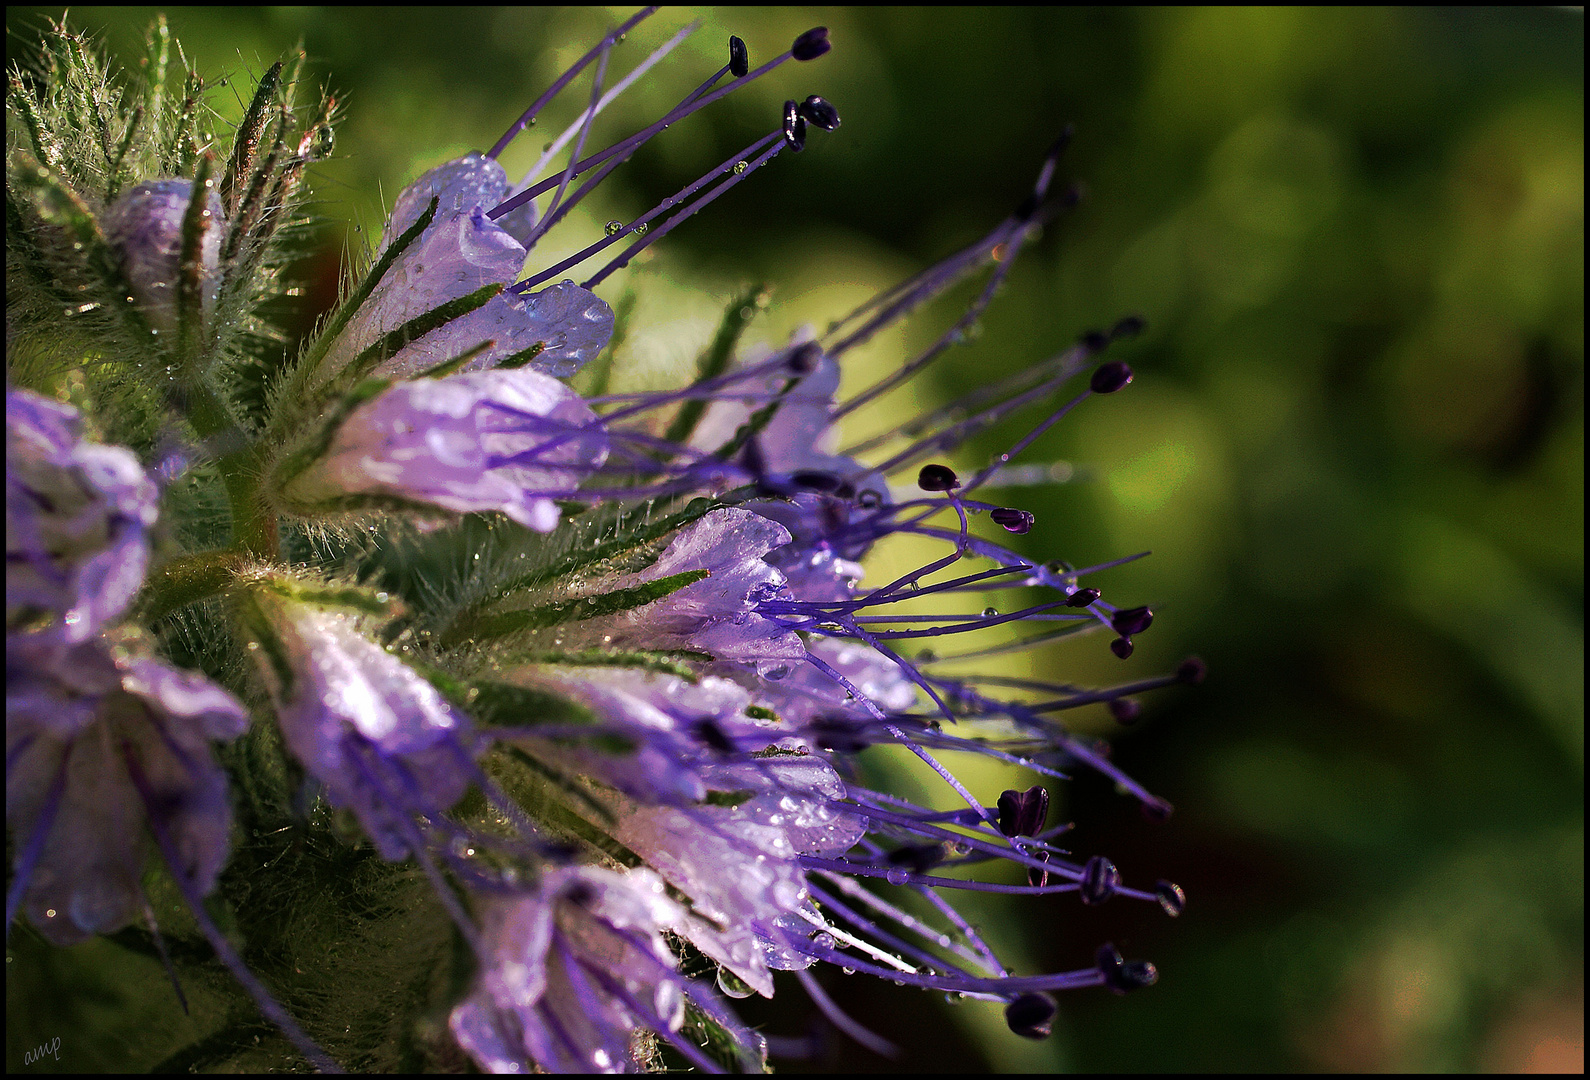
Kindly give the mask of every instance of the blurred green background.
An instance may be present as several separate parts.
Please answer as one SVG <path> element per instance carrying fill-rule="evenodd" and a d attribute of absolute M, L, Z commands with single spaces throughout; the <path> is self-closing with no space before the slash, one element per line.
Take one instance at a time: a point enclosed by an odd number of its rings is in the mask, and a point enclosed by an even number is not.
<path fill-rule="evenodd" d="M 1091 991 L 1063 997 L 1055 1037 L 1041 1045 L 1016 1039 L 990 1010 L 831 973 L 824 981 L 847 1009 L 906 1048 L 896 1063 L 845 1045 L 817 1064 L 839 1069 L 1300 1070 L 1583 1068 L 1583 21 L 1579 10 L 1089 10 L 937 9 L 665 10 L 631 36 L 615 72 L 698 15 L 706 27 L 604 116 L 595 138 L 641 127 L 724 62 L 729 32 L 746 38 L 755 65 L 816 23 L 831 27 L 835 51 L 815 64 L 791 66 L 655 139 L 538 253 L 571 250 L 599 236 L 603 220 L 632 218 L 776 124 L 782 99 L 818 92 L 840 107 L 843 127 L 778 160 L 653 248 L 626 362 L 641 383 L 695 353 L 731 292 L 752 279 L 775 285 L 767 335 L 828 317 L 984 233 L 1023 197 L 1044 149 L 1067 121 L 1078 129 L 1060 176 L 1084 181 L 1089 196 L 1029 247 L 972 343 L 936 365 L 917 402 L 942 401 L 1053 354 L 1085 330 L 1140 312 L 1150 329 L 1120 352 L 1140 374 L 1130 391 L 1083 408 L 1035 446 L 1029 460 L 1070 462 L 1077 479 L 1007 495 L 1039 516 L 1025 549 L 1083 565 L 1150 548 L 1154 555 L 1097 581 L 1114 600 L 1152 603 L 1160 617 L 1125 665 L 1091 647 L 1064 653 L 1053 676 L 1100 682 L 1161 672 L 1194 651 L 1211 665 L 1206 685 L 1149 697 L 1141 723 L 1118 733 L 1101 714 L 1077 725 L 1115 738 L 1116 761 L 1179 808 L 1169 823 L 1151 826 L 1104 781 L 1082 774 L 1060 794 L 1077 851 L 1110 853 L 1130 881 L 1178 880 L 1191 898 L 1180 921 L 1136 903 L 1083 910 L 1071 897 L 989 906 L 977 915 L 1029 971 L 1081 966 L 1102 939 L 1159 964 L 1161 984 L 1129 999 Z M 239 115 L 250 76 L 302 40 L 316 73 L 347 103 L 335 161 L 318 171 L 326 250 L 305 264 L 325 287 L 404 183 L 428 166 L 485 145 L 618 15 L 596 9 L 176 8 L 169 21 L 200 72 L 234 76 L 211 97 L 223 115 Z M 69 18 L 130 59 L 155 9 L 82 8 Z M 957 310 L 946 301 L 860 358 L 852 382 L 930 340 Z M 522 169 L 585 101 L 584 80 L 504 161 Z M 751 1014 L 778 1034 L 799 1034 L 811 1011 L 792 984 L 788 998 Z M 9 54 L 60 9 L 9 7 Z M 1014 431 L 958 455 L 973 467 L 1014 439 Z"/>

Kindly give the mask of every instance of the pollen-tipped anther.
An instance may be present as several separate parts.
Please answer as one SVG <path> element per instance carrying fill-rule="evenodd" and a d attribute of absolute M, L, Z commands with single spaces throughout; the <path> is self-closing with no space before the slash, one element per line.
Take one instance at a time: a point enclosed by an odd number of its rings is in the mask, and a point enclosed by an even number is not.
<path fill-rule="evenodd" d="M 791 351 L 786 362 L 791 372 L 800 375 L 810 374 L 816 370 L 822 358 L 822 348 L 815 342 L 806 342 Z"/>
<path fill-rule="evenodd" d="M 827 27 L 816 27 L 803 33 L 796 38 L 791 47 L 792 58 L 798 61 L 808 61 L 813 60 L 827 53 L 832 48 Z"/>
<path fill-rule="evenodd" d="M 1040 833 L 1047 818 L 1049 799 L 1048 791 L 1041 785 L 1035 785 L 1025 791 L 1009 789 L 1001 794 L 997 802 L 999 830 L 1007 837 L 1024 836 L 1035 836 Z"/>
<path fill-rule="evenodd" d="M 1136 635 L 1148 629 L 1153 621 L 1153 611 L 1145 606 L 1119 610 L 1112 616 L 1111 624 L 1117 633 L 1124 637 Z"/>
<path fill-rule="evenodd" d="M 1083 903 L 1091 906 L 1103 903 L 1116 893 L 1121 883 L 1121 876 L 1117 867 L 1109 860 L 1101 856 L 1094 856 L 1088 860 L 1084 867 L 1080 885 L 1080 893 Z"/>
<path fill-rule="evenodd" d="M 1034 515 L 1028 511 L 1015 508 L 999 507 L 990 512 L 991 519 L 1008 531 L 1013 533 L 1022 534 L 1029 532 L 1035 520 Z"/>
<path fill-rule="evenodd" d="M 1118 340 L 1135 336 L 1143 331 L 1146 327 L 1146 320 L 1141 316 L 1134 315 L 1121 318 L 1110 331 L 1111 340 Z"/>
<path fill-rule="evenodd" d="M 1078 344 L 1090 354 L 1095 354 L 1100 352 L 1108 346 L 1110 339 L 1106 332 L 1097 329 L 1087 331 L 1079 336 Z"/>
<path fill-rule="evenodd" d="M 820 96 L 812 95 L 798 106 L 799 113 L 808 123 L 825 131 L 834 131 L 840 126 L 841 120 L 836 108 Z"/>
<path fill-rule="evenodd" d="M 742 78 L 746 76 L 749 70 L 749 63 L 748 50 L 745 42 L 739 36 L 731 36 L 729 40 L 729 49 L 730 53 L 729 68 L 732 75 L 736 78 Z"/>
<path fill-rule="evenodd" d="M 1041 993 L 1028 993 L 1015 998 L 1006 1006 L 1005 1013 L 1006 1022 L 1013 1033 L 1030 1039 L 1045 1039 L 1051 1034 L 1053 1021 L 1057 1011 L 1056 1003 L 1049 995 Z"/>
<path fill-rule="evenodd" d="M 1134 376 L 1132 369 L 1123 361 L 1110 361 L 1100 366 L 1094 373 L 1090 380 L 1090 388 L 1094 393 L 1105 394 L 1116 392 L 1131 382 Z"/>
<path fill-rule="evenodd" d="M 787 100 L 784 105 L 783 122 L 783 136 L 786 143 L 797 153 L 804 149 L 806 122 L 799 114 L 799 108 L 796 102 L 792 100 Z"/>
<path fill-rule="evenodd" d="M 1199 657 L 1189 657 L 1178 666 L 1176 674 L 1179 682 L 1190 685 L 1197 685 L 1203 682 L 1207 674 L 1207 665 Z"/>
<path fill-rule="evenodd" d="M 1122 994 L 1154 984 L 1158 977 L 1157 970 L 1152 963 L 1145 961 L 1125 961 L 1118 949 L 1112 944 L 1104 944 L 1097 950 L 1095 960 L 1105 985 L 1118 994 Z"/>
<path fill-rule="evenodd" d="M 1131 637 L 1122 636 L 1110 641 L 1110 651 L 1119 658 L 1124 660 L 1131 656 L 1135 647 Z"/>
<path fill-rule="evenodd" d="M 1185 894 L 1181 887 L 1171 881 L 1161 880 L 1156 883 L 1154 891 L 1157 900 L 1164 911 L 1173 918 L 1180 915 L 1184 909 L 1186 900 Z"/>
<path fill-rule="evenodd" d="M 1108 709 L 1112 717 L 1119 723 L 1123 725 L 1131 725 L 1137 721 L 1141 713 L 1141 704 L 1133 698 L 1118 698 L 1108 702 Z"/>
<path fill-rule="evenodd" d="M 953 470 L 941 464 L 931 463 L 921 467 L 918 478 L 918 485 L 923 490 L 933 492 L 948 491 L 960 486 L 959 478 Z"/>
<path fill-rule="evenodd" d="M 1077 589 L 1068 596 L 1065 601 L 1066 606 L 1074 608 L 1086 607 L 1099 600 L 1102 594 L 1101 590 L 1089 587 Z"/>

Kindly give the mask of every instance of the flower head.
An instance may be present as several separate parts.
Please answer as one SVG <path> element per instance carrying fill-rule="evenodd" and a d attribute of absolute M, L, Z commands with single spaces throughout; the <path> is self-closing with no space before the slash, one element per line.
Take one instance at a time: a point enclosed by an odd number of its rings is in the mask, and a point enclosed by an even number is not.
<path fill-rule="evenodd" d="M 268 69 L 222 162 L 188 139 L 198 113 L 143 86 L 144 105 L 165 127 L 141 144 L 143 114 L 104 109 L 136 167 L 108 178 L 60 149 L 75 114 L 53 96 L 13 95 L 38 151 L 8 172 L 18 226 L 7 239 L 50 303 L 18 306 L 24 333 L 49 333 L 62 295 L 85 296 L 87 400 L 136 446 L 85 442 L 74 412 L 28 390 L 8 393 L 8 818 L 19 840 L 13 897 L 51 940 L 63 943 L 126 926 L 139 911 L 145 833 L 155 838 L 200 931 L 260 1008 L 318 1068 L 334 1065 L 244 962 L 205 909 L 227 857 L 231 787 L 208 747 L 243 732 L 248 700 L 261 720 L 258 742 L 229 760 L 252 845 L 309 836 L 400 879 L 411 860 L 433 887 L 434 906 L 412 917 L 451 920 L 456 980 L 405 970 L 405 986 L 450 985 L 448 1032 L 481 1069 L 569 1071 L 653 1066 L 674 1052 L 698 1067 L 763 1067 L 768 1050 L 721 1002 L 797 981 L 833 1023 L 868 1046 L 887 1047 L 828 1000 L 811 970 L 824 962 L 933 990 L 999 1001 L 1018 1036 L 1047 1035 L 1059 989 L 1146 987 L 1157 973 L 1106 945 L 1079 971 L 1015 975 L 945 898 L 955 890 L 1149 900 L 1177 915 L 1186 899 L 1173 883 L 1137 888 L 1102 854 L 1074 857 L 1058 845 L 1046 788 L 975 791 L 943 762 L 943 751 L 974 753 L 1057 780 L 1078 763 L 1105 773 L 1161 818 L 1170 811 L 1056 716 L 1095 703 L 1129 723 L 1140 691 L 1202 677 L 1202 665 L 1104 690 L 982 672 L 978 660 L 1090 630 L 1124 659 L 1155 620 L 1150 607 L 1106 602 L 1091 568 L 1031 561 L 1009 541 L 1045 523 L 988 495 L 1009 478 L 1006 465 L 1072 409 L 1133 381 L 1126 363 L 1096 357 L 1142 324 L 1129 318 L 971 396 L 846 446 L 844 418 L 925 371 L 979 318 L 1031 231 L 1055 211 L 1051 191 L 1063 140 L 1046 155 L 1030 195 L 986 236 L 832 324 L 775 348 L 738 346 L 764 290 L 736 299 L 694 379 L 672 389 L 582 395 L 582 368 L 611 345 L 616 314 L 596 289 L 692 215 L 841 117 L 821 96 L 790 97 L 765 134 L 660 204 L 550 266 L 539 243 L 644 143 L 746 84 L 831 51 L 821 26 L 758 67 L 736 37 L 722 69 L 643 129 L 589 150 L 598 114 L 695 30 L 688 26 L 610 85 L 615 45 L 651 8 L 609 32 L 487 149 L 434 167 L 401 191 L 376 249 L 302 352 L 287 358 L 264 330 L 301 172 L 329 143 L 330 99 L 298 130 L 289 68 Z M 993 268 L 966 314 L 895 373 L 844 399 L 841 372 L 858 346 L 966 277 Z M 589 102 L 526 177 L 513 184 L 497 158 L 555 95 L 588 71 Z M 945 811 L 899 796 L 859 756 L 881 744 L 913 753 L 959 803 Z M 969 438 L 1033 406 L 1039 418 L 986 468 L 958 461 Z M 894 536 L 934 544 L 936 557 L 889 580 L 867 580 L 868 553 Z M 159 493 L 143 466 L 172 441 L 186 475 Z M 149 533 L 162 497 L 173 521 L 157 557 Z M 352 1024 L 327 1021 L 316 1035 L 353 1049 Z M 56 58 L 68 70 L 89 55 L 71 38 Z M 995 860 L 1017 866 L 1016 883 L 982 872 Z M 271 888 L 270 858 L 248 887 Z M 361 949 L 323 949 L 357 966 Z M 989 643 L 993 626 L 1026 632 Z"/>
<path fill-rule="evenodd" d="M 9 650 L 13 631 L 24 630 L 35 648 L 47 642 L 66 647 L 87 641 L 122 614 L 141 585 L 149 558 L 149 531 L 157 517 L 157 491 L 133 454 L 123 448 L 83 440 L 76 410 L 22 390 L 7 391 L 7 629 Z"/>

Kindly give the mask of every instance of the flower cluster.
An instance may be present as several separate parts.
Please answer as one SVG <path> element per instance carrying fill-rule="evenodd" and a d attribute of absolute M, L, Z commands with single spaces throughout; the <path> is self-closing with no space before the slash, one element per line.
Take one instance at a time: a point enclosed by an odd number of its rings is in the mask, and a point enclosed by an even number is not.
<path fill-rule="evenodd" d="M 1091 966 L 1061 973 L 1014 975 L 943 896 L 956 890 L 1152 899 L 1173 916 L 1185 901 L 1175 884 L 1130 887 L 1104 856 L 1077 859 L 1059 845 L 1046 787 L 974 793 L 939 760 L 940 751 L 971 751 L 1057 779 L 1077 765 L 1107 774 L 1159 818 L 1170 811 L 1055 716 L 1099 703 L 1130 723 L 1140 691 L 1202 678 L 1202 665 L 1103 690 L 975 672 L 979 659 L 1098 629 L 1123 659 L 1154 614 L 1106 602 L 1088 567 L 1032 562 L 1001 539 L 1036 527 L 1031 512 L 984 497 L 1011 479 L 1011 460 L 1075 407 L 1132 381 L 1127 365 L 1097 355 L 1142 324 L 1129 318 L 1000 383 L 853 447 L 840 445 L 843 418 L 917 376 L 976 322 L 1026 240 L 1068 197 L 1050 197 L 1063 140 L 1046 155 L 1028 199 L 984 237 L 833 324 L 777 347 L 739 347 L 763 297 L 736 297 L 694 380 L 672 391 L 582 395 L 578 375 L 615 337 L 615 312 L 593 289 L 705 205 L 841 117 L 822 97 L 790 100 L 770 132 L 649 212 L 560 263 L 541 266 L 536 244 L 641 144 L 749 82 L 830 51 L 821 27 L 756 69 L 737 37 L 724 67 L 652 124 L 594 153 L 586 145 L 601 110 L 696 28 L 688 27 L 611 85 L 614 47 L 650 8 L 611 31 L 518 119 L 494 148 L 435 167 L 402 191 L 367 266 L 303 350 L 287 357 L 269 319 L 299 219 L 301 172 L 330 148 L 334 101 L 301 110 L 294 70 L 271 67 L 224 154 L 203 124 L 200 80 L 168 92 L 169 40 L 157 23 L 143 79 L 118 87 L 82 40 L 58 30 L 36 68 L 15 72 L 9 104 L 27 137 L 8 150 L 7 815 L 16 857 L 6 910 L 58 945 L 145 924 L 175 978 L 180 975 L 148 901 L 150 841 L 201 937 L 290 1041 L 318 1067 L 369 1067 L 329 1018 L 286 1006 L 210 911 L 249 931 L 244 895 L 226 876 L 239 837 L 302 836 L 429 880 L 433 915 L 452 936 L 456 978 L 405 1019 L 445 1015 L 442 1035 L 484 1070 L 611 1070 L 667 1064 L 758 1070 L 786 1044 L 745 1029 L 723 999 L 775 992 L 775 972 L 790 972 L 837 1027 L 880 1051 L 889 1045 L 838 1011 L 809 972 L 819 962 L 1004 1005 L 1014 1033 L 1046 1036 L 1063 988 L 1148 986 L 1156 970 L 1103 944 Z M 844 399 L 839 378 L 851 351 L 958 282 L 993 268 L 973 305 L 925 351 L 873 386 Z M 497 158 L 548 102 L 589 69 L 590 103 L 528 178 L 512 184 Z M 901 746 L 939 777 L 958 808 L 937 811 L 862 782 L 856 762 L 870 746 Z M 961 473 L 946 463 L 968 439 L 1030 405 L 1043 416 L 990 465 Z M 868 551 L 898 534 L 936 542 L 943 555 L 892 580 L 864 585 Z M 1036 630 L 937 654 L 912 648 L 1008 624 Z M 1013 603 L 962 614 L 957 604 L 999 589 Z M 1082 376 L 1087 386 L 1056 407 L 1053 397 Z M 564 272 L 604 258 L 580 285 Z"/>

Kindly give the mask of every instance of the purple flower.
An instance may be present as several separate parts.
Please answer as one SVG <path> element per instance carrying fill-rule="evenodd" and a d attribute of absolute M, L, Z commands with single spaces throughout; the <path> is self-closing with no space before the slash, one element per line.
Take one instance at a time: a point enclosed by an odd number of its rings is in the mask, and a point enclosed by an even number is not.
<path fill-rule="evenodd" d="M 17 841 L 16 877 L 8 904 L 8 920 L 18 898 L 32 923 L 52 942 L 64 945 L 122 928 L 140 916 L 145 903 L 140 883 L 148 850 L 146 826 L 152 822 L 171 839 L 179 864 L 172 867 L 202 894 L 211 891 L 226 860 L 231 816 L 224 773 L 212 758 L 209 742 L 236 738 L 248 725 L 248 714 L 232 696 L 199 675 L 174 668 L 127 645 L 95 639 L 50 656 L 26 642 L 7 650 L 7 819 Z"/>
<path fill-rule="evenodd" d="M 122 270 L 152 328 L 167 334 L 177 330 L 177 285 L 180 276 L 183 223 L 193 197 L 193 182 L 186 179 L 167 179 L 138 184 L 120 195 L 106 212 L 102 222 L 107 242 L 122 256 Z M 202 212 L 200 252 L 202 272 L 201 308 L 208 316 L 218 297 L 221 278 L 219 262 L 224 213 L 219 195 L 212 189 L 207 192 L 207 208 Z"/>
<path fill-rule="evenodd" d="M 644 868 L 621 874 L 591 866 L 546 871 L 531 892 L 490 901 L 486 913 L 484 966 L 475 991 L 452 1011 L 449 1024 L 456 1039 L 481 1069 L 491 1072 L 593 1072 L 632 1071 L 652 1063 L 638 1058 L 637 1030 L 654 1030 L 698 1064 L 712 1066 L 691 1042 L 676 1035 L 683 1023 L 686 995 L 711 1008 L 704 991 L 676 973 L 676 960 L 662 933 L 680 921 L 681 907 L 665 895 L 664 881 Z M 748 1042 L 753 1038 L 735 1023 L 731 1027 Z"/>
<path fill-rule="evenodd" d="M 484 212 L 503 200 L 508 182 L 500 164 L 477 153 L 431 169 L 398 195 L 378 257 L 422 217 L 434 197 L 439 203 L 430 225 L 401 252 L 327 354 L 327 370 L 340 370 L 384 335 L 437 308 L 492 284 L 507 285 L 516 281 L 528 254 L 522 242 L 529 232 L 523 214 L 503 219 L 509 227 L 488 218 Z M 509 360 L 561 378 L 573 374 L 604 347 L 612 334 L 613 313 L 604 301 L 567 281 L 534 293 L 502 292 L 483 305 L 408 343 L 374 370 L 385 377 L 412 376 L 489 341 L 491 346 L 470 361 L 469 370 L 481 370 Z"/>
<path fill-rule="evenodd" d="M 358 408 L 339 425 L 330 447 L 313 465 L 289 481 L 284 493 L 301 514 L 357 507 L 361 496 L 427 504 L 457 513 L 497 511 L 527 527 L 545 532 L 556 527 L 560 515 L 555 499 L 573 496 L 582 476 L 602 462 L 606 444 L 592 410 L 563 383 L 530 369 L 484 371 L 399 382 Z"/>
<path fill-rule="evenodd" d="M 267 587 L 254 592 L 257 620 L 250 626 L 260 634 L 252 650 L 271 693 L 286 744 L 308 772 L 323 784 L 331 805 L 351 809 L 383 857 L 394 861 L 428 847 L 413 819 L 418 815 L 437 816 L 455 804 L 474 778 L 470 726 L 423 677 L 360 633 L 356 617 L 283 597 Z"/>
<path fill-rule="evenodd" d="M 541 633 L 554 638 L 560 648 L 680 650 L 786 673 L 804 660 L 805 649 L 796 633 L 756 613 L 757 605 L 783 591 L 784 578 L 762 557 L 790 541 L 788 532 L 776 523 L 739 508 L 719 508 L 679 530 L 653 562 L 637 572 L 584 575 L 569 588 L 572 620 Z M 641 588 L 673 578 L 678 587 L 647 603 L 612 614 L 580 619 L 578 603 L 583 598 L 595 604 L 602 595 Z"/>
<path fill-rule="evenodd" d="M 784 926 L 806 906 L 808 890 L 800 855 L 841 855 L 866 832 L 865 822 L 840 805 L 846 797 L 846 788 L 830 765 L 816 757 L 784 756 L 712 765 L 701 770 L 707 788 L 730 795 L 729 805 L 704 805 L 690 808 L 646 807 L 621 800 L 613 835 L 689 899 L 692 906 L 672 928 L 758 993 L 773 996 L 771 969 L 807 967 L 807 961 L 789 952 L 773 927 Z"/>
<path fill-rule="evenodd" d="M 158 492 L 130 451 L 81 439 L 76 410 L 25 390 L 7 391 L 7 617 L 8 651 L 14 632 L 27 632 L 35 649 L 47 643 L 67 647 L 85 642 L 122 615 L 143 582 L 149 558 L 149 531 L 157 516 Z"/>
<path fill-rule="evenodd" d="M 727 679 L 705 676 L 690 681 L 677 675 L 617 667 L 580 667 L 551 663 L 511 671 L 509 681 L 554 692 L 591 710 L 601 726 L 587 731 L 531 725 L 521 734 L 497 731 L 496 735 L 533 745 L 536 756 L 568 773 L 589 776 L 645 802 L 677 804 L 701 801 L 708 794 L 701 770 L 720 755 L 741 745 L 762 749 L 781 734 L 770 721 L 749 716 L 750 692 Z M 603 735 L 615 737 L 632 749 L 616 753 L 611 744 L 593 744 L 590 739 Z"/>

